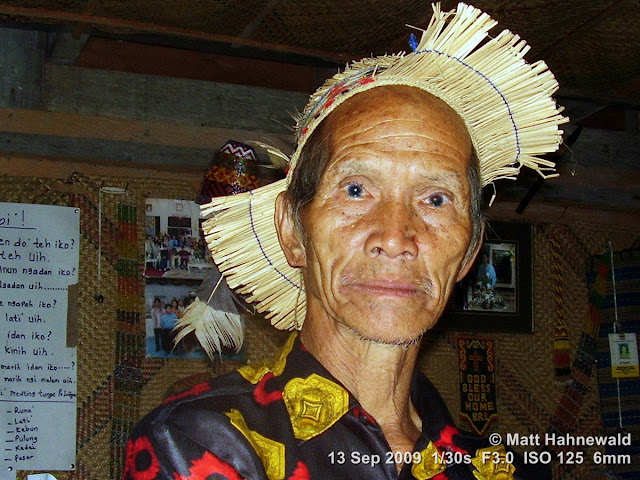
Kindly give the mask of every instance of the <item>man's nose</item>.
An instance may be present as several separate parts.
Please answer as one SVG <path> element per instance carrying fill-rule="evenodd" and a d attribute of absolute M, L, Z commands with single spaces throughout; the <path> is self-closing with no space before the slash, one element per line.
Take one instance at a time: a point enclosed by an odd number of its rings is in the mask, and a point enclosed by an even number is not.
<path fill-rule="evenodd" d="M 418 215 L 409 205 L 396 202 L 385 202 L 371 214 L 370 223 L 371 221 L 370 231 L 365 246 L 366 253 L 371 256 L 385 256 L 389 258 L 397 258 L 414 259 L 418 254 L 418 245 L 416 240 Z"/>

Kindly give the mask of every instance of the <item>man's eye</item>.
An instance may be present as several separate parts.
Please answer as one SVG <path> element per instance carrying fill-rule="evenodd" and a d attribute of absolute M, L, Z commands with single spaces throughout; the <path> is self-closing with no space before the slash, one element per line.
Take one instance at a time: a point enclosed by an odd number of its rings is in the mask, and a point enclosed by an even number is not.
<path fill-rule="evenodd" d="M 363 195 L 364 191 L 364 189 L 361 184 L 354 183 L 346 186 L 346 192 L 349 197 L 355 198 L 359 198 Z"/>
<path fill-rule="evenodd" d="M 445 195 L 437 193 L 435 194 L 429 195 L 428 199 L 428 203 L 433 206 L 436 207 L 440 207 L 447 203 L 448 199 Z"/>

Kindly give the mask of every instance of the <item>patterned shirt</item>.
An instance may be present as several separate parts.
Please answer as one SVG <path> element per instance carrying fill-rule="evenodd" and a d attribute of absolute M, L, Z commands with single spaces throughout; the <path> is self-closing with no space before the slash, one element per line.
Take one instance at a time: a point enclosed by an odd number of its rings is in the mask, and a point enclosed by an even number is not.
<path fill-rule="evenodd" d="M 189 391 L 170 398 L 141 421 L 132 434 L 126 448 L 123 480 L 364 480 L 417 479 L 456 480 L 550 479 L 549 471 L 533 471 L 501 446 L 492 447 L 485 438 L 461 431 L 456 428 L 442 399 L 427 378 L 416 370 L 413 377 L 411 391 L 412 401 L 422 420 L 423 430 L 413 452 L 395 458 L 376 420 L 361 407 L 358 402 L 305 348 L 293 333 L 273 363 L 250 365 L 197 386 Z M 396 461 L 404 464 L 398 475 Z"/>

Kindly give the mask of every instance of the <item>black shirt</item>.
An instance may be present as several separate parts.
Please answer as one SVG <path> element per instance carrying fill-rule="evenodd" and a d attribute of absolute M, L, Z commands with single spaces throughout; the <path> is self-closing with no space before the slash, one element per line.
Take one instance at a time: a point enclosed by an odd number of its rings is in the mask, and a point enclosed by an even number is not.
<path fill-rule="evenodd" d="M 413 453 L 394 457 L 380 427 L 358 402 L 305 348 L 294 333 L 273 363 L 250 365 L 197 386 L 187 392 L 168 399 L 140 422 L 132 434 L 126 448 L 123 480 L 311 480 L 388 480 L 392 479 L 481 480 L 539 479 L 550 478 L 549 471 L 530 471 L 515 454 L 512 464 L 507 463 L 504 446 L 491 447 L 486 438 L 457 430 L 442 399 L 427 378 L 418 371 L 414 373 L 411 390 L 412 402 L 422 420 L 423 430 Z M 404 465 L 398 476 L 396 460 Z"/>

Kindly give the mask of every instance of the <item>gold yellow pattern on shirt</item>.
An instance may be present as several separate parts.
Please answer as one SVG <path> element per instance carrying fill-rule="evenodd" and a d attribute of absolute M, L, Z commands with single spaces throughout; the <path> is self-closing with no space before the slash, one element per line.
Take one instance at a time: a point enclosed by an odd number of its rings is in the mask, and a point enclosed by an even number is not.
<path fill-rule="evenodd" d="M 259 362 L 259 363 L 244 366 L 238 369 L 238 371 L 245 379 L 253 384 L 257 384 L 267 372 L 272 372 L 276 376 L 281 375 L 285 367 L 287 358 L 293 347 L 297 334 L 298 333 L 293 333 L 286 342 L 272 363 Z"/>
<path fill-rule="evenodd" d="M 308 440 L 326 431 L 348 411 L 349 395 L 347 391 L 335 383 L 315 373 L 305 379 L 299 378 L 293 378 L 286 385 L 283 392 L 283 398 L 290 417 L 294 435 L 297 439 Z"/>
<path fill-rule="evenodd" d="M 426 480 L 431 478 L 444 471 L 446 467 L 443 456 L 437 449 L 433 443 L 430 441 L 426 448 L 420 452 L 420 462 L 413 465 L 411 470 L 413 476 L 418 480 Z"/>
<path fill-rule="evenodd" d="M 280 480 L 284 479 L 285 473 L 285 446 L 278 442 L 270 439 L 254 431 L 249 429 L 243 416 L 238 410 L 234 409 L 224 414 L 230 418 L 232 426 L 238 429 L 249 442 L 262 462 L 267 476 L 271 480 Z"/>
<path fill-rule="evenodd" d="M 472 460 L 472 464 L 478 469 L 472 471 L 477 480 L 514 480 L 515 467 L 511 464 L 507 462 L 505 449 L 503 445 L 498 445 L 477 450 L 476 455 Z"/>

